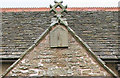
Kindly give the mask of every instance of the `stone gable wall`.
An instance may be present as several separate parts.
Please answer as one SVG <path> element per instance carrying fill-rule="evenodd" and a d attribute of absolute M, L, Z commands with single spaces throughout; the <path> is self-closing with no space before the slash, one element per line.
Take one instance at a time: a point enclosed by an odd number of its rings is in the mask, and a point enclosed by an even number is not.
<path fill-rule="evenodd" d="M 107 71 L 100 66 L 90 54 L 86 51 L 84 47 L 83 47 L 69 34 L 68 38 L 69 40 L 68 45 L 70 46 L 67 48 L 50 48 L 49 39 L 49 33 L 34 49 L 27 53 L 19 63 L 6 75 L 9 76 L 111 76 Z"/>

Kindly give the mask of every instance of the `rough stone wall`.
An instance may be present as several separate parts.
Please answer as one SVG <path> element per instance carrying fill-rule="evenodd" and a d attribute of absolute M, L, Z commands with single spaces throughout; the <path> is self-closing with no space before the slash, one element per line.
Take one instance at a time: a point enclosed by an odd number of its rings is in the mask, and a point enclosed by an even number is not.
<path fill-rule="evenodd" d="M 116 11 L 111 11 L 113 12 L 107 11 L 70 11 L 72 12 L 67 12 L 69 13 L 64 15 L 67 19 L 69 25 L 77 34 L 79 36 L 89 45 L 96 54 L 97 55 L 104 59 L 110 59 L 108 58 L 115 59 L 119 59 L 120 54 L 118 44 L 119 46 L 118 39 L 119 35 L 118 28 L 118 12 Z M 3 12 L 2 17 L 2 38 L 3 42 L 1 46 L 0 44 L 0 54 L 4 54 L 0 57 L 4 57 L 8 58 L 17 56 L 16 57 L 18 58 L 22 52 L 23 52 L 29 47 L 33 44 L 34 40 L 49 26 L 51 22 L 50 23 L 51 16 L 54 16 L 48 12 L 7 12 Z"/>
<path fill-rule="evenodd" d="M 9 76 L 110 76 L 110 74 L 106 72 L 107 71 L 102 68 L 92 57 L 89 53 L 88 54 L 84 47 L 82 47 L 69 33 L 68 39 L 69 37 L 69 47 L 67 48 L 50 48 L 49 39 L 49 33 L 34 49 L 27 53 L 21 61 L 6 75 Z"/>

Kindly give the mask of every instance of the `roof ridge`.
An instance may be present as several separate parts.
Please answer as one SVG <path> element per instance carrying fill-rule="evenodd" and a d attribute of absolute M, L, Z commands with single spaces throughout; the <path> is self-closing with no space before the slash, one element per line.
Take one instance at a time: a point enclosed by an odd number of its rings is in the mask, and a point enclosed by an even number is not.
<path fill-rule="evenodd" d="M 119 7 L 68 7 L 67 10 L 70 11 L 101 11 L 99 10 L 108 11 L 119 11 Z M 0 8 L 2 11 L 3 12 L 18 12 L 27 11 L 25 12 L 32 11 L 49 11 L 50 8 L 46 7 L 39 7 L 41 8 L 37 7 L 30 7 L 24 8 L 20 7 L 22 8 Z"/>

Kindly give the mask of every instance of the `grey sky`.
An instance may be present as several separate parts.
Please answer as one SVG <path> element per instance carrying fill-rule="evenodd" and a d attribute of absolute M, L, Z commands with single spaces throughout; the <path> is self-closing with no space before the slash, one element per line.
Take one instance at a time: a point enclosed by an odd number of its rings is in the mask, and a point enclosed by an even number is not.
<path fill-rule="evenodd" d="M 20 8 L 25 7 L 49 7 L 50 4 L 54 5 L 52 4 L 54 4 L 54 0 L 0 0 L 0 8 L 11 8 L 15 7 L 13 8 L 18 7 L 16 8 L 20 7 L 18 8 L 22 7 Z M 63 1 L 63 5 L 68 5 L 68 7 L 118 7 L 118 3 L 120 0 L 61 0 Z M 62 1 L 60 0 L 55 0 L 58 1 Z"/>

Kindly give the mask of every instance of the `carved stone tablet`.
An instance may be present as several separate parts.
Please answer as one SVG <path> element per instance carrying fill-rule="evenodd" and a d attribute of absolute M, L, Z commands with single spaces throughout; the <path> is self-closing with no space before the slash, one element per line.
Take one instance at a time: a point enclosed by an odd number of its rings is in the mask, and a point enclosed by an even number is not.
<path fill-rule="evenodd" d="M 63 27 L 59 25 L 57 25 L 50 33 L 50 47 L 68 47 L 68 31 Z"/>

